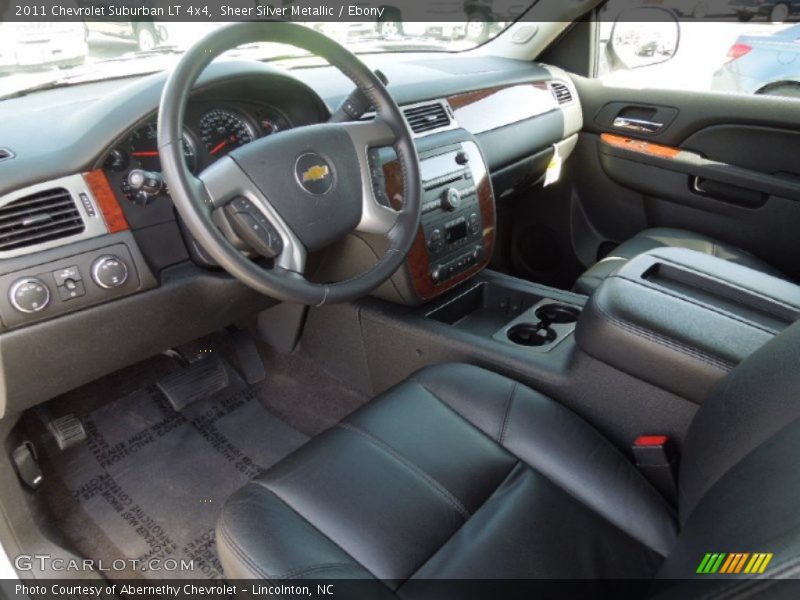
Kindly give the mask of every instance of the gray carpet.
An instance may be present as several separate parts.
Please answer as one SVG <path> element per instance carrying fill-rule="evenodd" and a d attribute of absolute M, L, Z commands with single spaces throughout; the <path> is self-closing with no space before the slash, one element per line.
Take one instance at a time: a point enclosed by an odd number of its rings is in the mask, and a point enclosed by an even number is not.
<path fill-rule="evenodd" d="M 89 439 L 61 454 L 51 450 L 46 469 L 46 495 L 66 538 L 85 556 L 109 562 L 117 558 L 148 560 L 153 558 L 193 560 L 194 570 L 181 572 L 157 571 L 108 573 L 110 577 L 178 578 L 183 577 L 221 579 L 223 574 L 215 552 L 214 527 L 223 503 L 235 490 L 307 441 L 308 437 L 285 423 L 259 401 L 254 390 L 232 372 L 233 385 L 210 399 L 190 405 L 178 414 L 153 384 L 91 409 L 83 418 Z"/>
<path fill-rule="evenodd" d="M 333 426 L 346 416 L 368 402 L 371 398 L 364 393 L 355 389 L 332 373 L 323 369 L 300 349 L 290 354 L 279 354 L 262 345 L 259 349 L 267 371 L 267 378 L 253 387 L 260 401 L 272 412 L 296 429 L 310 436 L 314 436 Z"/>

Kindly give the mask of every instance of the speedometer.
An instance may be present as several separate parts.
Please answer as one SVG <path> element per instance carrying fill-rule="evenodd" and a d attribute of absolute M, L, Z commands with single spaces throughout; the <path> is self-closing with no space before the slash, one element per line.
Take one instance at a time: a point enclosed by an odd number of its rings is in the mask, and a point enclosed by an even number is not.
<path fill-rule="evenodd" d="M 244 118 L 238 114 L 229 110 L 221 109 L 214 109 L 204 115 L 199 122 L 199 128 L 202 141 L 211 155 L 215 157 L 221 156 L 236 148 L 253 141 L 256 136 L 253 126 Z"/>

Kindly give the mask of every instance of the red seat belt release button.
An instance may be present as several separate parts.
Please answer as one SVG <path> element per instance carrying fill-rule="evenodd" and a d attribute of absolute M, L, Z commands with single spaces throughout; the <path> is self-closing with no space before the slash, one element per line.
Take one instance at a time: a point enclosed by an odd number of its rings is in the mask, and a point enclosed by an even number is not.
<path fill-rule="evenodd" d="M 676 479 L 675 475 L 677 462 L 677 453 L 668 436 L 662 435 L 644 435 L 638 437 L 634 442 L 632 450 L 637 468 L 662 494 L 667 499 L 674 502 L 676 497 Z"/>
<path fill-rule="evenodd" d="M 668 436 L 662 435 L 648 435 L 646 436 L 641 436 L 636 439 L 634 443 L 636 447 L 665 446 L 669 440 Z"/>

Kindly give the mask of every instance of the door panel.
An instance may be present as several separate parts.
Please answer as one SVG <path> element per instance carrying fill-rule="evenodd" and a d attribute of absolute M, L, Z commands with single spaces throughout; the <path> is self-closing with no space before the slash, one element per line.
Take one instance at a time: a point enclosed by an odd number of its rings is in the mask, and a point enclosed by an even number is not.
<path fill-rule="evenodd" d="M 573 206 L 572 249 L 585 265 L 596 261 L 598 250 L 627 239 L 646 227 L 677 227 L 708 235 L 745 249 L 793 277 L 800 276 L 800 128 L 800 103 L 783 99 L 698 92 L 613 88 L 594 80 L 575 77 L 584 110 L 585 128 L 569 169 Z M 576 214 L 583 222 L 574 223 Z"/>

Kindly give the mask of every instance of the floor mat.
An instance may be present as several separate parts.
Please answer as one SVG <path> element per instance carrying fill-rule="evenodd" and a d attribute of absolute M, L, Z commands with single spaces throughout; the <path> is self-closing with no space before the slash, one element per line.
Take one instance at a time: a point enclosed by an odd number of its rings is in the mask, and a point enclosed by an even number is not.
<path fill-rule="evenodd" d="M 267 378 L 253 388 L 261 401 L 268 409 L 278 415 L 289 424 L 307 435 L 314 436 L 333 426 L 346 416 L 369 401 L 370 397 L 320 367 L 300 350 L 287 354 L 277 353 L 262 345 L 259 350 L 267 370 Z"/>
<path fill-rule="evenodd" d="M 88 558 L 101 559 L 106 565 L 119 558 L 135 559 L 144 564 L 154 559 L 169 559 L 193 561 L 193 570 L 106 573 L 111 577 L 177 578 L 182 577 L 220 579 L 224 576 L 215 551 L 214 528 L 223 503 L 234 491 L 307 441 L 308 437 L 283 422 L 260 403 L 252 390 L 231 370 L 232 385 L 208 400 L 200 401 L 176 413 L 154 384 L 98 407 L 83 418 L 88 440 L 61 453 L 52 452 L 46 462 L 51 475 L 46 495 L 66 537 Z"/>

